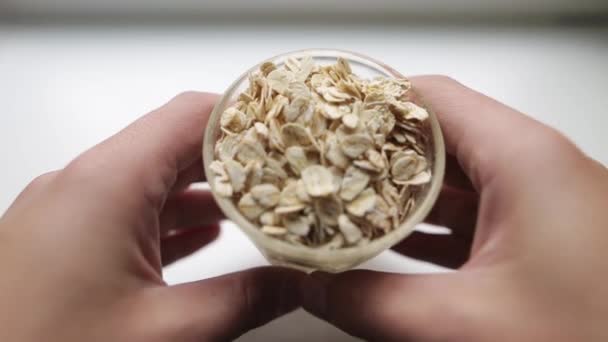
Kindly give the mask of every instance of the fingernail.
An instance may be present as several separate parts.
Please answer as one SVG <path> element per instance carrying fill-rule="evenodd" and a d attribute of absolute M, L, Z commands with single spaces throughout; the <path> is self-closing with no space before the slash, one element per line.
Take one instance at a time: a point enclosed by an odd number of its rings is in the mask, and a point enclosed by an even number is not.
<path fill-rule="evenodd" d="M 303 306 L 306 310 L 317 315 L 324 315 L 326 308 L 326 292 L 331 279 L 331 274 L 317 271 L 307 276 L 305 281 L 301 284 L 301 291 Z"/>

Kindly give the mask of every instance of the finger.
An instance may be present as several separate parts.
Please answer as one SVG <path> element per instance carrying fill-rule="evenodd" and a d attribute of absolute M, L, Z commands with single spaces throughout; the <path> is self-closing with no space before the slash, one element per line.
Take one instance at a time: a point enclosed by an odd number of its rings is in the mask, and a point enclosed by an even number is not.
<path fill-rule="evenodd" d="M 520 113 L 449 78 L 440 76 L 421 76 L 412 78 L 414 88 L 424 103 L 436 113 L 443 132 L 448 153 L 454 155 L 478 191 L 494 177 L 506 179 L 523 176 L 518 170 L 529 166 L 521 159 L 526 158 L 534 159 L 534 150 L 530 146 L 537 146 L 545 133 L 555 134 L 552 129 Z"/>
<path fill-rule="evenodd" d="M 298 271 L 274 267 L 263 267 L 187 284 L 179 285 L 163 289 L 163 294 L 159 297 L 163 324 L 168 325 L 171 332 L 169 340 L 182 341 L 223 341 L 232 340 L 249 330 L 262 325 L 297 308 L 299 304 L 298 284 L 305 274 Z"/>
<path fill-rule="evenodd" d="M 478 205 L 479 199 L 475 193 L 454 188 L 444 185 L 440 194 L 433 208 L 425 220 L 425 222 L 446 227 L 451 229 L 451 235 L 428 234 L 417 232 L 413 233 L 391 249 L 410 257 L 450 268 L 457 268 L 463 265 L 469 258 L 477 219 Z"/>
<path fill-rule="evenodd" d="M 195 252 L 216 239 L 219 234 L 220 230 L 219 224 L 211 224 L 206 226 L 188 230 L 180 231 L 173 235 L 166 237 L 161 240 L 161 255 L 162 265 L 166 266 Z"/>
<path fill-rule="evenodd" d="M 450 154 L 446 154 L 446 167 L 445 171 L 444 184 L 459 190 L 468 192 L 475 193 L 475 190 L 470 180 L 466 174 L 465 174 L 456 157 Z"/>
<path fill-rule="evenodd" d="M 160 209 L 166 195 L 175 183 L 178 173 L 194 163 L 200 156 L 203 132 L 216 99 L 215 95 L 191 92 L 177 96 L 167 104 L 136 121 L 120 132 L 86 152 L 69 165 L 67 169 L 81 177 L 87 177 L 86 181 L 80 182 L 85 185 L 94 186 L 97 194 L 112 193 L 124 200 L 126 191 L 138 197 L 129 199 L 135 201 L 140 200 L 135 204 L 154 205 Z"/>
<path fill-rule="evenodd" d="M 224 218 L 224 214 L 218 206 L 213 198 L 212 194 L 206 190 L 197 190 L 196 189 L 183 191 L 174 195 L 168 199 L 164 206 L 160 216 L 160 226 L 161 236 L 166 235 L 171 229 L 183 229 L 191 227 L 198 227 L 217 223 Z"/>
<path fill-rule="evenodd" d="M 45 173 L 34 178 L 16 198 L 4 214 L 0 214 L 0 220 L 14 215 L 27 209 L 31 202 L 38 200 L 43 192 L 47 190 L 48 185 L 52 183 L 57 177 L 60 171 L 54 171 Z M 28 213 L 24 213 L 24 215 L 31 215 Z"/>
<path fill-rule="evenodd" d="M 460 316 L 458 310 L 464 307 L 460 301 L 467 299 L 460 296 L 463 286 L 456 281 L 457 276 L 453 273 L 426 275 L 403 275 L 357 270 L 334 275 L 314 273 L 305 279 L 300 288 L 303 307 L 312 314 L 327 321 L 348 333 L 367 340 L 380 341 L 427 341 L 460 340 L 456 334 L 450 336 L 449 326 L 454 316 Z M 441 329 L 437 328 L 437 322 L 441 322 Z"/>
<path fill-rule="evenodd" d="M 479 203 L 479 198 L 476 193 L 464 191 L 444 185 L 436 202 L 428 216 L 426 217 L 425 222 L 432 224 L 446 227 L 451 229 L 456 236 L 466 239 L 471 239 L 474 234 L 477 218 Z"/>
<path fill-rule="evenodd" d="M 463 239 L 450 234 L 428 234 L 420 232 L 414 232 L 401 242 L 393 247 L 392 249 L 406 256 L 416 259 L 436 264 L 442 266 L 454 269 L 458 268 L 465 264 L 469 257 L 472 241 Z"/>
<path fill-rule="evenodd" d="M 171 189 L 171 193 L 176 193 L 182 191 L 186 189 L 193 183 L 198 182 L 202 182 L 206 181 L 204 173 L 202 158 L 199 158 L 193 163 L 185 169 L 180 172 L 175 183 Z"/>

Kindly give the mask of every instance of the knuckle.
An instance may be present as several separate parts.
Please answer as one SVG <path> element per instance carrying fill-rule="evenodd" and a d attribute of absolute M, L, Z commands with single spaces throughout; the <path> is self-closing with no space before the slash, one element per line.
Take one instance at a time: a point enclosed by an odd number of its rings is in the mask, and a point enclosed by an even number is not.
<path fill-rule="evenodd" d="M 441 84 L 452 85 L 462 85 L 460 82 L 453 78 L 447 75 L 441 74 L 436 74 L 434 75 L 430 75 L 428 76 L 433 82 Z"/>
<path fill-rule="evenodd" d="M 91 151 L 87 151 L 74 159 L 64 168 L 58 180 L 67 189 L 82 191 L 89 190 L 99 187 L 100 183 L 106 176 L 102 170 L 104 167 L 100 161 Z"/>
<path fill-rule="evenodd" d="M 64 172 L 65 176 L 69 178 L 80 177 L 88 173 L 91 168 L 88 161 L 87 162 L 86 151 L 85 153 L 77 157 L 73 160 L 65 167 Z"/>
<path fill-rule="evenodd" d="M 190 91 L 185 91 L 180 93 L 173 98 L 170 102 L 185 102 L 189 103 L 193 102 L 200 103 L 209 101 L 210 99 L 214 99 L 217 95 L 210 93 L 205 92 L 201 92 L 189 90 Z"/>
<path fill-rule="evenodd" d="M 534 137 L 534 145 L 536 145 L 536 149 L 540 154 L 546 158 L 556 157 L 560 159 L 564 159 L 563 156 L 576 155 L 581 154 L 577 147 L 564 135 L 557 130 L 547 126 L 544 126 Z"/>
<path fill-rule="evenodd" d="M 191 100 L 191 99 L 199 97 L 201 94 L 201 93 L 195 91 L 189 90 L 188 91 L 184 91 L 179 93 L 179 94 L 174 97 L 174 100 Z"/>
<path fill-rule="evenodd" d="M 449 83 L 459 83 L 458 81 L 451 77 L 447 75 L 443 74 L 437 74 L 432 76 L 437 79 L 437 81 Z"/>
<path fill-rule="evenodd" d="M 567 159 L 571 156 L 580 155 L 580 152 L 574 143 L 573 143 L 565 136 L 560 132 L 539 122 L 535 122 L 534 124 L 528 125 L 521 131 L 517 139 L 510 141 L 507 148 L 509 158 L 504 162 L 511 162 L 515 160 L 523 161 L 527 164 L 536 167 L 541 163 L 555 162 L 559 164 Z"/>
<path fill-rule="evenodd" d="M 546 126 L 546 128 L 543 132 L 542 137 L 546 142 L 552 146 L 557 146 L 561 147 L 572 146 L 572 142 L 562 133 L 556 129 Z"/>
<path fill-rule="evenodd" d="M 184 112 L 190 112 L 193 110 L 197 112 L 211 112 L 216 103 L 218 98 L 217 94 L 203 92 L 191 91 L 186 91 L 179 94 L 172 99 L 167 106 L 174 108 L 183 108 L 188 109 Z"/>
<path fill-rule="evenodd" d="M 46 186 L 55 178 L 59 171 L 52 171 L 40 175 L 36 177 L 28 184 L 27 189 L 37 189 L 42 188 Z"/>

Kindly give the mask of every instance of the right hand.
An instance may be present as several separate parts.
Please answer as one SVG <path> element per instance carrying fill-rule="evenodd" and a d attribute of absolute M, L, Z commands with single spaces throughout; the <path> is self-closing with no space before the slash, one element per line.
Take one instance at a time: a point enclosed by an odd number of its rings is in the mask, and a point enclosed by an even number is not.
<path fill-rule="evenodd" d="M 608 169 L 586 156 L 558 132 L 514 110 L 445 77 L 425 76 L 412 79 L 415 89 L 426 104 L 436 112 L 444 133 L 448 152 L 447 174 L 442 192 L 435 207 L 429 216 L 429 222 L 451 227 L 452 235 L 431 235 L 416 232 L 394 248 L 406 255 L 459 269 L 455 273 L 404 275 L 357 270 L 335 275 L 315 273 L 304 283 L 301 290 L 306 310 L 351 334 L 371 340 L 432 341 L 607 341 L 608 337 L 608 219 Z"/>

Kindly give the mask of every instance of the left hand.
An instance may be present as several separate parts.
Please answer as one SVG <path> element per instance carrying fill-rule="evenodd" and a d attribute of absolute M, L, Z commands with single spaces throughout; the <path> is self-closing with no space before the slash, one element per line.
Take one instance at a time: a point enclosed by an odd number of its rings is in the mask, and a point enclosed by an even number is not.
<path fill-rule="evenodd" d="M 162 267 L 201 248 L 217 236 L 222 215 L 208 191 L 187 189 L 189 184 L 203 179 L 201 156 L 202 133 L 216 96 L 192 92 L 182 94 L 163 107 L 147 115 L 113 137 L 84 153 L 62 170 L 39 177 L 24 190 L 0 220 L 0 341 L 192 341 L 232 339 L 297 307 L 297 298 L 292 292 L 301 274 L 295 271 L 270 267 L 255 269 L 182 285 L 167 286 L 162 277 Z"/>

